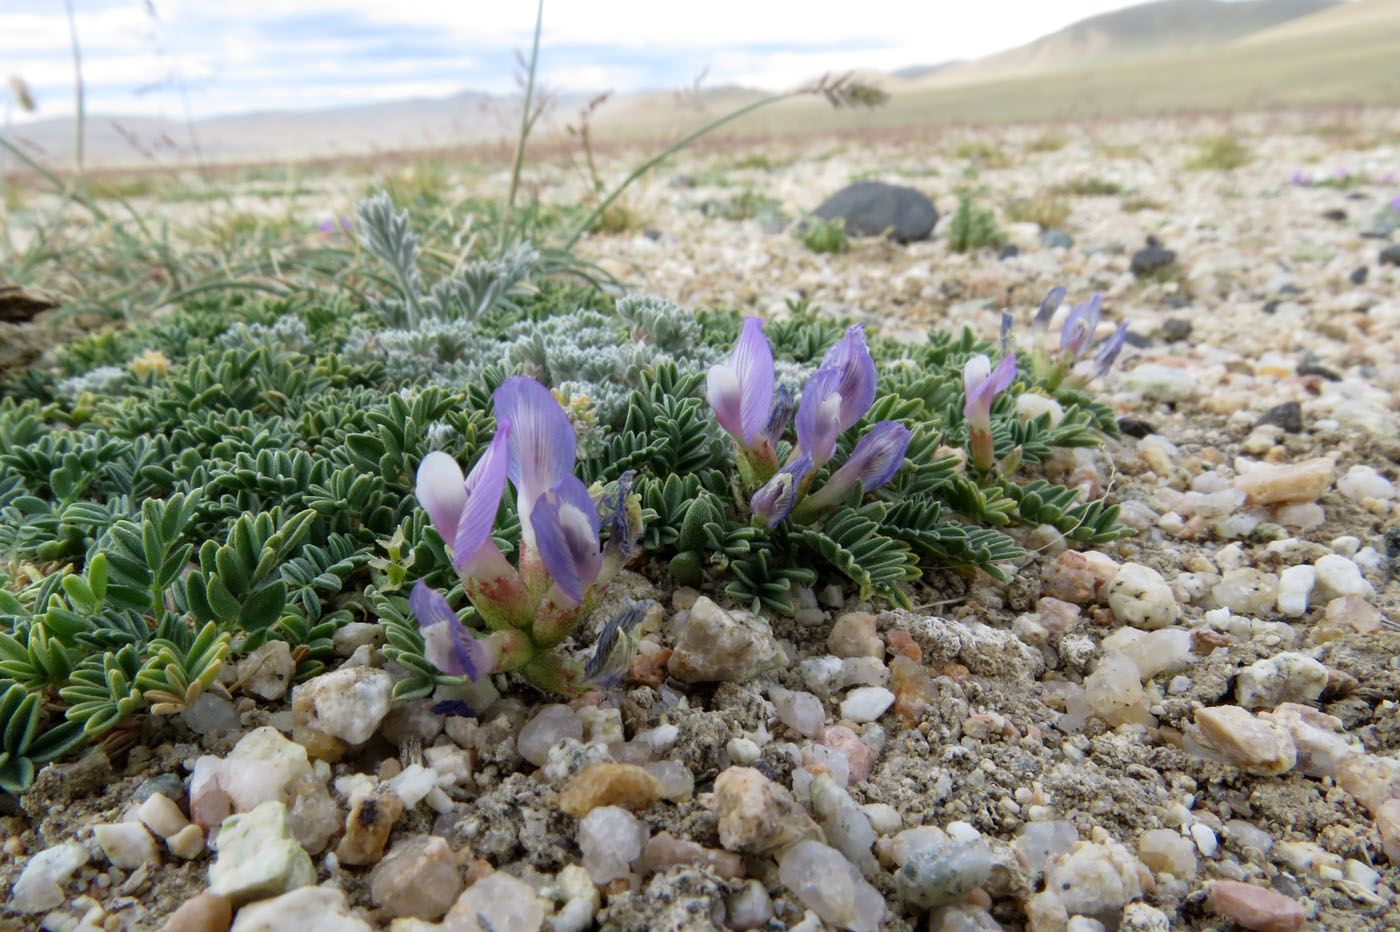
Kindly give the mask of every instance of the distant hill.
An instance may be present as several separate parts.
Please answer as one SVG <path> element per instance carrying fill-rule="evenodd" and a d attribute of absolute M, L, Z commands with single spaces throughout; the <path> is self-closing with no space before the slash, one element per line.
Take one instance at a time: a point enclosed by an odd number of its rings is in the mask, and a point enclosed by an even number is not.
<path fill-rule="evenodd" d="M 1338 0 L 1249 0 L 1235 3 L 1222 0 L 1158 0 L 1082 20 L 1030 43 L 988 57 L 941 69 L 918 80 L 923 87 L 944 87 L 1110 65 L 1150 57 L 1200 51 L 1338 6 Z"/>

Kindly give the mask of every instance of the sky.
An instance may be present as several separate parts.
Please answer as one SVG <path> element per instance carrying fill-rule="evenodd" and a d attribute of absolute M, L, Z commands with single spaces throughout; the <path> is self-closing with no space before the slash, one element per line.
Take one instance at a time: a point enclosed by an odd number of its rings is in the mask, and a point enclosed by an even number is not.
<path fill-rule="evenodd" d="M 414 97 L 444 97 L 464 91 L 515 94 L 519 75 L 517 52 L 528 54 L 537 7 L 526 0 L 73 0 L 89 113 L 161 116 L 182 119 L 264 110 L 312 109 Z M 546 1 L 539 70 L 545 85 L 560 92 L 665 90 L 691 86 L 703 75 L 703 87 L 733 84 L 776 90 L 792 87 L 828 71 L 880 70 L 974 58 L 1019 45 L 1083 18 L 1133 4 L 1128 0 L 850 0 L 712 0 L 683 4 L 667 0 L 554 0 Z M 16 122 L 70 115 L 74 109 L 74 70 L 69 25 L 63 0 L 0 0 L 0 111 Z M 6 78 L 20 76 L 32 91 L 38 111 L 26 115 L 15 104 Z"/>

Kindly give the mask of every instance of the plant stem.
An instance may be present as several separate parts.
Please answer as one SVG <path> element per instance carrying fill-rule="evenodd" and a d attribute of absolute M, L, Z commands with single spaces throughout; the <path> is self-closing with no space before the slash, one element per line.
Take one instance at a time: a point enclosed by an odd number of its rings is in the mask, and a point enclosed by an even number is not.
<path fill-rule="evenodd" d="M 74 9 L 72 0 L 65 0 L 75 72 L 75 147 L 74 158 L 77 180 L 85 184 L 84 164 L 85 158 L 85 113 L 81 50 L 78 39 Z"/>
<path fill-rule="evenodd" d="M 531 115 L 543 17 L 543 0 L 538 0 L 536 20 L 522 112 L 521 127 L 518 136 L 516 153 L 512 171 L 510 186 L 502 222 L 501 251 L 503 255 L 510 240 L 508 233 L 524 161 L 527 141 L 533 122 Z"/>
<path fill-rule="evenodd" d="M 634 182 L 651 169 L 702 136 L 732 121 L 770 104 L 792 97 L 810 93 L 806 88 L 765 97 L 731 112 L 693 131 L 657 155 L 639 165 L 616 187 L 595 208 L 575 230 L 562 247 L 567 250 L 572 248 L 603 214 L 610 205 Z"/>

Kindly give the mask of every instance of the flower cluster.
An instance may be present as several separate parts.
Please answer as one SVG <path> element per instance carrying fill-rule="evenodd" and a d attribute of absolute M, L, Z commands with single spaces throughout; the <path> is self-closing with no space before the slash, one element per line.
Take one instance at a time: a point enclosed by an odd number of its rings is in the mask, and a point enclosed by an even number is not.
<path fill-rule="evenodd" d="M 1049 327 L 1051 320 L 1067 293 L 1063 286 L 1051 289 L 1033 320 L 1032 374 L 1048 390 L 1052 392 L 1073 374 L 1072 382 L 1082 384 L 1106 374 L 1121 351 L 1127 336 L 1127 323 L 1122 321 L 1104 344 L 1086 372 L 1074 373 L 1074 367 L 1088 351 L 1101 319 L 1103 298 L 1095 292 L 1088 301 L 1073 308 L 1062 326 L 1058 351 L 1052 354 L 1049 344 Z M 1003 333 L 1009 328 L 1004 317 Z"/>
<path fill-rule="evenodd" d="M 838 437 L 862 419 L 875 400 L 876 374 L 874 362 L 865 343 L 863 325 L 853 325 L 836 345 L 827 351 L 818 370 L 805 382 L 795 416 L 797 443 L 781 466 L 777 450 L 794 410 L 793 398 L 776 384 L 772 349 L 759 318 L 745 318 L 739 340 L 729 360 L 708 370 L 707 396 L 718 422 L 732 440 L 744 492 L 755 520 L 774 528 L 791 513 L 798 522 L 810 522 L 845 499 L 858 483 L 866 491 L 888 483 L 901 466 L 911 437 L 907 428 L 895 421 L 880 421 L 862 436 L 846 462 L 830 476 L 819 490 L 806 494 L 819 470 L 834 457 Z"/>
<path fill-rule="evenodd" d="M 600 542 L 600 508 L 583 482 L 574 475 L 577 437 L 567 415 L 549 390 L 530 377 L 508 377 L 493 395 L 498 429 L 485 452 L 465 478 L 455 459 L 439 450 L 428 454 L 419 466 L 415 493 L 449 550 L 468 598 L 492 634 L 478 639 L 462 626 L 444 597 L 419 581 L 409 601 L 423 631 L 426 657 L 444 673 L 476 679 L 488 673 L 520 670 L 540 687 L 558 692 L 576 691 L 586 680 L 585 670 L 552 652 L 592 610 L 605 588 L 630 554 L 640 527 L 639 514 L 629 501 L 630 475 L 620 482 L 617 497 L 603 505 L 611 527 L 606 546 Z M 512 567 L 490 534 L 508 481 L 514 486 L 521 532 L 517 565 Z"/>

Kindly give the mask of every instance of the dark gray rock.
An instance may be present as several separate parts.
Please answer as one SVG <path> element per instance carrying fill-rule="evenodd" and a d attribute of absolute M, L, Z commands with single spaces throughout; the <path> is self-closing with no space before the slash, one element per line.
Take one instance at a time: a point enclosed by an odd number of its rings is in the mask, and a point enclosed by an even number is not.
<path fill-rule="evenodd" d="M 1072 247 L 1074 243 L 1073 237 L 1063 230 L 1056 228 L 1050 228 L 1043 231 L 1038 239 L 1040 244 L 1044 249 L 1056 248 L 1067 249 Z"/>
<path fill-rule="evenodd" d="M 1117 425 L 1121 433 L 1129 437 L 1140 439 L 1156 432 L 1155 427 L 1146 421 L 1134 418 L 1125 417 L 1117 419 Z"/>
<path fill-rule="evenodd" d="M 847 235 L 858 236 L 886 235 L 894 241 L 904 243 L 927 239 L 938 220 L 938 214 L 932 202 L 924 195 L 914 189 L 865 180 L 848 186 L 834 194 L 814 212 L 815 216 L 828 220 L 840 217 L 845 220 Z"/>
<path fill-rule="evenodd" d="M 1269 425 L 1277 426 L 1289 433 L 1300 433 L 1303 429 L 1302 411 L 1300 403 L 1296 401 L 1291 401 L 1274 406 L 1264 413 L 1256 422 L 1256 426 Z"/>
<path fill-rule="evenodd" d="M 1006 244 L 1001 249 L 998 255 L 998 259 L 1003 260 L 1018 256 L 1020 251 L 1016 244 Z"/>
<path fill-rule="evenodd" d="M 1335 208 L 1324 211 L 1320 216 L 1323 219 L 1335 222 L 1342 222 L 1346 220 L 1348 215 L 1345 210 L 1339 208 Z"/>
<path fill-rule="evenodd" d="M 1164 307 L 1172 309 L 1181 309 L 1191 306 L 1191 297 L 1181 294 L 1174 294 L 1166 297 L 1162 302 Z"/>
<path fill-rule="evenodd" d="M 1400 266 L 1400 243 L 1386 247 L 1380 254 L 1378 260 L 1380 264 L 1388 264 Z"/>
<path fill-rule="evenodd" d="M 1136 276 L 1146 276 L 1165 269 L 1172 265 L 1176 260 L 1176 252 L 1162 247 L 1159 240 L 1154 236 L 1149 236 L 1145 247 L 1135 252 L 1132 256 L 1130 262 L 1130 271 Z"/>
<path fill-rule="evenodd" d="M 1125 335 L 1125 342 L 1128 346 L 1141 349 L 1151 345 L 1151 338 L 1145 334 L 1138 333 L 1134 331 L 1130 330 Z"/>
<path fill-rule="evenodd" d="M 1340 381 L 1342 377 L 1339 373 L 1319 363 L 1313 362 L 1305 362 L 1297 367 L 1296 372 L 1299 376 L 1307 376 L 1311 375 L 1321 377 L 1328 381 Z"/>
<path fill-rule="evenodd" d="M 1190 321 L 1176 318 L 1171 318 L 1164 321 L 1162 325 L 1163 338 L 1169 342 L 1177 342 L 1185 339 L 1190 335 L 1192 328 Z"/>
<path fill-rule="evenodd" d="M 1350 282 L 1355 285 L 1364 285 L 1367 279 L 1369 270 L 1367 266 L 1359 266 L 1350 273 L 1349 278 Z"/>

